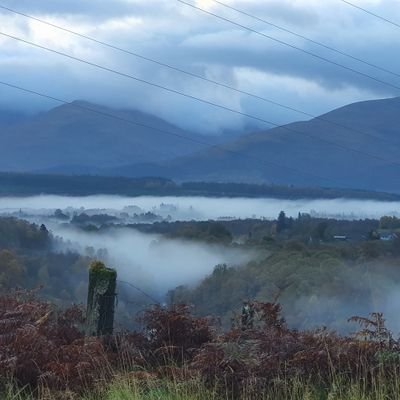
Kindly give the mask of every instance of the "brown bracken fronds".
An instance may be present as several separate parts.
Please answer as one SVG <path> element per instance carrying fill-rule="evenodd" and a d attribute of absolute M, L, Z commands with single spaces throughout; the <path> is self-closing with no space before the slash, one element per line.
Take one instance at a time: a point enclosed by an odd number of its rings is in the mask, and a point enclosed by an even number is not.
<path fill-rule="evenodd" d="M 80 307 L 76 306 L 62 312 L 55 309 L 51 304 L 35 299 L 31 292 L 17 291 L 7 295 L 0 296 L 0 376 L 11 378 L 21 385 L 33 388 L 43 385 L 56 389 L 72 388 L 78 390 L 87 384 L 91 384 L 96 378 L 96 372 L 104 361 L 105 353 L 101 342 L 95 339 L 85 340 L 79 328 L 83 321 L 83 311 Z"/>
<path fill-rule="evenodd" d="M 342 380 L 355 381 L 362 379 L 365 385 L 372 385 L 375 372 L 388 379 L 394 379 L 400 371 L 400 353 L 399 346 L 385 326 L 382 314 L 372 314 L 370 318 L 354 317 L 350 320 L 360 323 L 362 329 L 356 336 L 342 336 L 328 330 L 300 331 L 289 328 L 281 316 L 281 306 L 277 303 L 252 303 L 257 321 L 247 329 L 238 326 L 223 334 L 213 329 L 210 319 L 192 316 L 189 306 L 177 305 L 170 308 L 155 306 L 145 311 L 141 318 L 144 329 L 140 332 L 128 332 L 109 337 L 98 338 L 84 337 L 82 328 L 84 322 L 82 309 L 76 306 L 61 312 L 48 303 L 36 299 L 34 295 L 26 292 L 14 292 L 0 297 L 0 378 L 12 379 L 22 386 L 28 385 L 32 389 L 43 387 L 57 391 L 68 389 L 78 393 L 105 381 L 119 371 L 137 381 L 143 378 L 184 380 L 193 377 L 198 378 L 211 388 L 230 398 L 239 398 L 244 389 L 253 399 L 262 398 L 263 391 L 291 379 L 305 381 L 320 387 L 329 387 L 337 376 Z"/>

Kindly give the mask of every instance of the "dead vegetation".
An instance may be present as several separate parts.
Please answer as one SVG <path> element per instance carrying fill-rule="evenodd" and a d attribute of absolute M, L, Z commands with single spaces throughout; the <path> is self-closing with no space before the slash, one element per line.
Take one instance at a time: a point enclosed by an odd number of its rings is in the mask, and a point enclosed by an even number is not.
<path fill-rule="evenodd" d="M 3 382 L 16 382 L 19 387 L 28 387 L 34 391 L 43 388 L 56 392 L 69 391 L 80 393 L 95 388 L 119 374 L 123 374 L 136 381 L 178 380 L 183 381 L 197 379 L 210 388 L 236 399 L 245 390 L 249 397 L 256 399 L 266 390 L 274 387 L 278 393 L 285 382 L 296 380 L 309 383 L 323 391 L 331 387 L 339 377 L 342 382 L 354 382 L 361 379 L 367 388 L 378 375 L 388 380 L 398 377 L 400 354 L 399 344 L 385 327 L 382 314 L 374 314 L 367 318 L 355 317 L 351 319 L 361 324 L 361 331 L 352 337 L 341 336 L 325 329 L 313 331 L 299 331 L 290 329 L 281 316 L 279 303 L 254 303 L 258 320 L 252 328 L 243 330 L 239 325 L 224 333 L 218 332 L 210 319 L 193 317 L 188 306 L 180 305 L 168 309 L 158 306 L 148 309 L 142 316 L 143 330 L 139 332 L 129 332 L 115 336 L 98 338 L 84 337 L 83 330 L 84 319 L 82 309 L 76 306 L 64 311 L 58 310 L 50 304 L 37 299 L 34 293 L 17 291 L 0 297 L 0 375 Z"/>

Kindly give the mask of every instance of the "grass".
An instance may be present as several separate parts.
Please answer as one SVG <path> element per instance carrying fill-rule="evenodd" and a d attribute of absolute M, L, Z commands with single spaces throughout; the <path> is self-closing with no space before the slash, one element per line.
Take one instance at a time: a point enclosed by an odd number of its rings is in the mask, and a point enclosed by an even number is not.
<path fill-rule="evenodd" d="M 162 384 L 158 387 L 150 388 L 152 387 L 144 388 L 137 385 L 127 384 L 125 381 L 117 384 L 114 384 L 107 389 L 103 400 L 192 400 L 217 399 L 214 395 L 200 385 L 187 384 L 165 383 Z"/>
<path fill-rule="evenodd" d="M 63 318 L 47 319 L 49 305 L 35 301 L 21 301 L 11 295 L 3 299 L 3 315 L 14 315 L 16 309 L 23 315 L 17 318 L 20 328 L 14 329 L 15 321 L 9 318 L 2 318 L 3 340 L 0 347 L 0 400 L 275 400 L 400 400 L 400 341 L 394 341 L 384 326 L 383 317 L 379 314 L 361 319 L 361 334 L 367 338 L 342 337 L 330 332 L 293 331 L 286 326 L 280 315 L 280 305 L 275 303 L 256 303 L 264 325 L 251 330 L 233 329 L 223 335 L 214 334 L 208 320 L 192 317 L 186 305 L 168 309 L 157 307 L 147 311 L 145 332 L 107 338 L 84 338 L 75 326 L 80 320 L 81 314 L 74 308 Z M 7 341 L 7 332 L 13 329 L 17 332 Z M 13 380 L 19 385 L 3 384 Z M 28 386 L 34 390 L 33 394 L 26 390 Z M 32 342 L 38 343 L 31 352 Z M 32 326 L 39 327 L 34 332 Z"/>
<path fill-rule="evenodd" d="M 109 385 L 99 385 L 98 389 L 88 394 L 79 396 L 70 392 L 52 393 L 42 390 L 40 394 L 35 396 L 27 393 L 22 390 L 15 390 L 11 385 L 7 386 L 4 392 L 0 396 L 0 400 L 128 400 L 400 400 L 400 382 L 396 378 L 390 381 L 377 378 L 367 388 L 361 379 L 359 382 L 338 383 L 332 383 L 329 388 L 319 388 L 309 383 L 298 380 L 286 381 L 276 381 L 264 392 L 256 392 L 250 381 L 247 388 L 243 388 L 242 394 L 234 396 L 228 394 L 222 395 L 208 389 L 199 381 L 195 379 L 183 382 L 179 382 L 172 380 L 152 380 L 140 381 L 124 375 L 116 377 Z"/>

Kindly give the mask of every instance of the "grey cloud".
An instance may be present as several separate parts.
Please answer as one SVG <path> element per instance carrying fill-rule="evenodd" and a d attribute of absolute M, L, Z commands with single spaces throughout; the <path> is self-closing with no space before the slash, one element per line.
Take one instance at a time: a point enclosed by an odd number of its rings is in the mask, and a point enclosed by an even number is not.
<path fill-rule="evenodd" d="M 318 13 L 310 7 L 302 7 L 298 4 L 290 0 L 276 0 L 265 2 L 255 1 L 251 2 L 245 1 L 238 1 L 228 5 L 238 9 L 239 9 L 263 19 L 278 24 L 289 24 L 298 27 L 304 26 L 308 27 L 316 25 L 320 19 Z M 237 19 L 238 15 L 232 10 L 225 13 L 228 16 Z M 230 10 L 222 6 L 221 6 L 217 8 L 218 13 L 222 11 Z M 245 18 L 246 22 L 255 22 L 250 18 Z"/>
<path fill-rule="evenodd" d="M 91 18 L 118 16 L 141 12 L 148 10 L 148 7 L 143 6 L 140 2 L 131 2 L 127 0 L 115 0 L 111 1 L 97 0 L 42 0 L 38 1 L 24 0 L 19 0 L 17 5 L 15 1 L 9 0 L 5 0 L 1 3 L 7 7 L 23 12 L 28 12 L 38 14 L 43 14 L 47 15 L 52 14 L 57 15 L 70 14 L 85 15 Z"/>
<path fill-rule="evenodd" d="M 46 18 L 53 13 L 59 19 L 65 16 L 66 22 L 76 21 L 90 27 L 88 34 L 114 44 L 233 86 L 244 87 L 249 91 L 316 114 L 328 111 L 332 107 L 363 99 L 398 95 L 399 91 L 316 59 L 208 16 L 170 0 L 140 1 L 117 0 L 106 2 L 101 0 L 85 1 L 36 1 L 20 0 L 17 9 Z M 3 45 L 0 57 L 0 71 L 4 79 L 56 96 L 71 100 L 79 98 L 117 107 L 133 107 L 156 114 L 184 127 L 208 133 L 225 129 L 241 128 L 254 123 L 236 115 L 140 84 L 120 78 L 80 64 L 24 46 L 8 43 Z M 309 37 L 396 71 L 400 70 L 400 58 L 393 56 L 400 51 L 400 44 L 391 28 L 349 7 L 342 7 L 335 2 L 275 1 L 236 1 L 229 4 L 273 21 Z M 281 123 L 299 119 L 298 115 L 212 85 L 85 41 L 68 36 L 74 43 L 68 51 L 88 59 L 160 84 L 264 118 Z M 264 25 L 236 15 L 236 20 L 300 47 L 399 86 L 400 81 L 394 77 L 367 67 Z M 18 94 L 0 98 L 1 106 L 29 108 L 33 110 L 50 108 L 49 102 Z M 280 82 L 282 87 L 264 82 L 253 81 L 251 85 L 246 85 L 237 74 L 237 70 L 244 68 L 256 71 Z M 396 10 L 393 2 L 388 0 L 380 3 L 374 10 L 383 14 Z M 125 16 L 141 17 L 142 23 L 139 27 L 123 23 Z M 30 38 L 32 32 L 27 31 L 24 19 L 12 17 L 14 22 Z M 212 10 L 230 18 L 234 16 L 232 12 L 219 7 Z M 295 87 L 296 80 L 310 83 Z M 15 3 L 8 0 L 4 4 L 14 8 Z M 106 23 L 112 19 L 116 23 L 111 27 Z"/>

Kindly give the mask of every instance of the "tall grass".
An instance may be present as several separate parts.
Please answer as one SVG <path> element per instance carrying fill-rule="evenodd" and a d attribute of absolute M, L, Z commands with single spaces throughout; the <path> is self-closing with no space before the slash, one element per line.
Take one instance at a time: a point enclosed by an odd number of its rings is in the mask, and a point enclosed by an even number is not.
<path fill-rule="evenodd" d="M 395 341 L 385 327 L 383 317 L 375 313 L 369 318 L 357 317 L 362 329 L 357 337 L 342 336 L 325 330 L 299 331 L 290 329 L 280 315 L 280 305 L 275 303 L 254 303 L 261 320 L 251 329 L 232 328 L 229 332 L 219 333 L 210 325 L 209 320 L 192 316 L 188 307 L 183 305 L 166 308 L 156 306 L 145 312 L 143 319 L 145 328 L 140 332 L 130 332 L 103 338 L 84 337 L 77 327 L 81 319 L 81 310 L 74 308 L 55 315 L 48 304 L 31 298 L 11 295 L 0 297 L 0 378 L 13 380 L 19 385 L 3 385 L 0 379 L 0 400 L 222 400 L 400 400 L 400 341 Z"/>
<path fill-rule="evenodd" d="M 129 374 L 116 375 L 111 382 L 100 382 L 98 386 L 85 395 L 79 395 L 66 391 L 61 392 L 47 391 L 44 387 L 35 394 L 30 394 L 9 384 L 0 395 L 0 400 L 400 400 L 400 381 L 396 375 L 390 379 L 379 376 L 373 377 L 368 385 L 361 379 L 357 381 L 340 381 L 340 378 L 335 379 L 326 387 L 316 386 L 311 383 L 300 379 L 282 380 L 277 379 L 266 388 L 261 391 L 254 390 L 257 383 L 250 380 L 242 389 L 241 393 L 234 396 L 227 393 L 225 395 L 209 389 L 198 379 L 191 379 L 187 381 L 182 381 L 173 379 L 135 379 Z"/>

